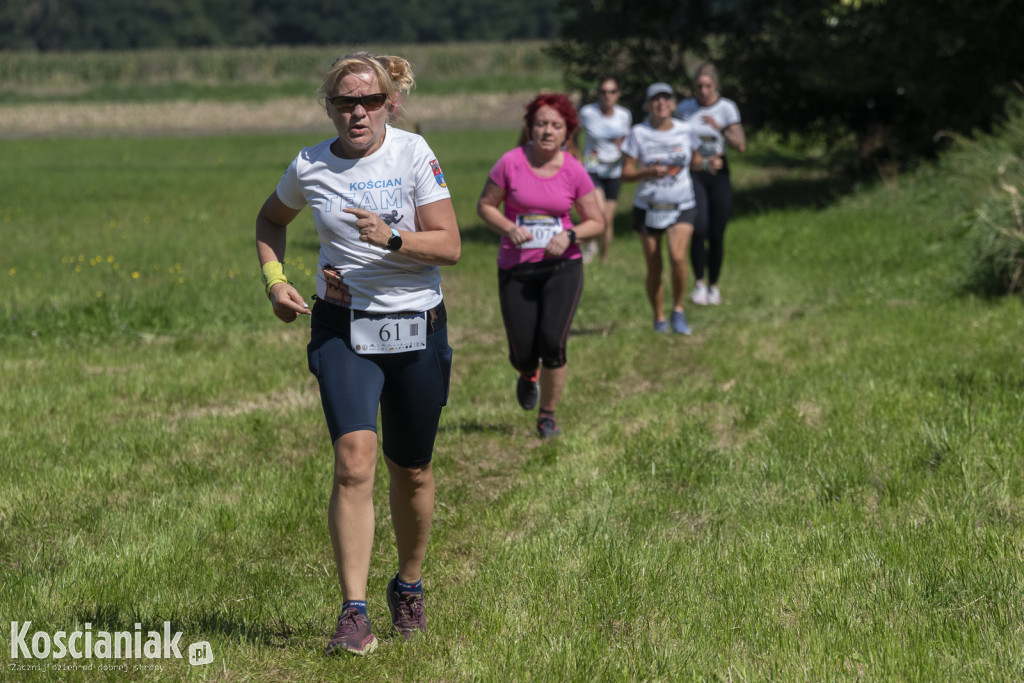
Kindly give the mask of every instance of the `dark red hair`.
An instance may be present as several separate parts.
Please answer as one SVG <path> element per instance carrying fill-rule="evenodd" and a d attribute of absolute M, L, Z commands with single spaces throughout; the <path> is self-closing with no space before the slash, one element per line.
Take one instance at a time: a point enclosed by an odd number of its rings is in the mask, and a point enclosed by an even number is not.
<path fill-rule="evenodd" d="M 567 138 L 576 134 L 579 129 L 579 121 L 577 111 L 571 101 L 566 95 L 558 93 L 539 94 L 525 106 L 526 112 L 524 119 L 527 129 L 532 129 L 538 110 L 544 106 L 552 107 L 565 121 L 567 130 Z"/>
<path fill-rule="evenodd" d="M 560 93 L 543 93 L 536 96 L 525 106 L 526 112 L 524 116 L 525 127 L 521 136 L 520 144 L 524 144 L 528 140 L 539 109 L 544 106 L 551 107 L 562 117 L 566 124 L 566 145 L 570 152 L 578 156 L 577 143 L 577 138 L 580 126 L 577 110 L 568 96 Z"/>

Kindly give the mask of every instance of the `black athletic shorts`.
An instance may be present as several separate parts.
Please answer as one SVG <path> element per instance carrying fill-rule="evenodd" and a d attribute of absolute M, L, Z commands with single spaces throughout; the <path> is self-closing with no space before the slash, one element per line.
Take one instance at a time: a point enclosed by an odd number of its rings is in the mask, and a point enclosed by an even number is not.
<path fill-rule="evenodd" d="M 650 236 L 662 234 L 665 229 L 650 228 L 646 224 L 646 210 L 638 207 L 633 206 L 633 223 L 634 231 L 642 235 L 646 235 Z M 692 208 L 679 211 L 678 215 L 672 224 L 683 223 L 687 223 L 693 225 L 697 215 L 697 207 L 690 207 Z"/>
<path fill-rule="evenodd" d="M 621 177 L 617 178 L 601 178 L 594 174 L 589 174 L 591 179 L 595 186 L 602 189 L 607 200 L 613 201 L 617 201 L 622 185 Z"/>

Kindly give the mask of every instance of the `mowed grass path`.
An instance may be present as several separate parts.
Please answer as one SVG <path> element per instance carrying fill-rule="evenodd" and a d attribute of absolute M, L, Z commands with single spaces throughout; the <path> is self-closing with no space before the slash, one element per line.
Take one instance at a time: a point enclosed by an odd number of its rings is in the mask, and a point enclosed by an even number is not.
<path fill-rule="evenodd" d="M 737 210 L 729 229 L 721 308 L 688 309 L 693 337 L 654 336 L 643 290 L 643 264 L 623 204 L 610 264 L 590 267 L 570 346 L 570 381 L 558 416 L 566 437 L 554 444 L 536 441 L 532 418 L 516 406 L 496 295 L 496 238 L 475 219 L 475 201 L 491 163 L 515 141 L 513 131 L 431 135 L 455 200 L 464 238 L 462 262 L 444 272 L 455 358 L 451 396 L 436 446 L 437 510 L 425 577 L 431 632 L 410 645 L 388 638 L 373 657 L 325 659 L 319 655 L 341 603 L 325 523 L 332 459 L 314 382 L 305 367 L 306 322 L 285 326 L 273 318 L 259 282 L 251 230 L 255 213 L 296 151 L 317 136 L 6 142 L 0 169 L 1 278 L 0 329 L 0 651 L 10 653 L 9 621 L 33 621 L 31 631 L 155 629 L 169 620 L 187 643 L 210 640 L 216 661 L 205 668 L 158 659 L 159 672 L 17 672 L 5 666 L 3 679 L 385 680 L 982 679 L 1022 678 L 1022 503 L 1024 499 L 1024 313 L 1019 300 L 982 300 L 963 293 L 965 194 L 956 175 L 943 168 L 899 179 L 894 186 L 850 193 L 797 154 L 764 141 L 736 163 Z M 381 637 L 389 624 L 382 592 L 394 569 L 384 467 L 380 467 L 370 613 Z M 317 246 L 307 212 L 290 231 L 287 273 L 310 293 Z"/>

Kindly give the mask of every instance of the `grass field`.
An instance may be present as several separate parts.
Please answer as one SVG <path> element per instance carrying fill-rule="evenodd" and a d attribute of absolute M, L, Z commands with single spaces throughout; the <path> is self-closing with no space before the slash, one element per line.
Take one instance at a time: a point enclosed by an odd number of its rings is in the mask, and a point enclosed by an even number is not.
<path fill-rule="evenodd" d="M 325 117 L 315 101 L 323 71 L 336 56 L 362 49 L 408 57 L 416 72 L 416 88 L 403 104 L 404 126 L 429 132 L 483 128 L 502 129 L 518 126 L 524 105 L 538 89 L 560 90 L 564 87 L 560 67 L 545 53 L 545 41 L 409 45 L 361 45 L 183 50 L 143 50 L 124 52 L 44 53 L 0 52 L 0 139 L 68 137 L 176 137 L 196 135 L 277 134 L 308 134 L 325 129 Z"/>
<path fill-rule="evenodd" d="M 531 417 L 516 406 L 496 298 L 496 238 L 474 216 L 475 201 L 491 163 L 515 141 L 513 131 L 432 134 L 463 228 L 463 258 L 444 274 L 455 360 L 452 389 L 436 448 L 437 512 L 425 573 L 430 633 L 409 645 L 387 638 L 373 657 L 326 659 L 319 655 L 341 605 L 325 522 L 332 459 L 314 382 L 305 367 L 306 322 L 285 326 L 272 317 L 259 280 L 253 245 L 254 214 L 293 154 L 318 136 L 6 141 L 0 165 L 1 276 L 6 284 L 0 317 L 0 651 L 10 651 L 9 621 L 32 621 L 31 631 L 156 629 L 169 620 L 186 644 L 207 639 L 216 658 L 208 667 L 157 659 L 158 671 L 98 671 L 101 660 L 61 660 L 78 671 L 18 671 L 23 659 L 2 661 L 4 680 L 575 680 L 1013 680 L 1023 678 L 1024 312 L 1019 298 L 982 299 L 963 292 L 971 208 L 992 182 L 980 171 L 967 179 L 952 162 L 899 178 L 886 187 L 854 188 L 789 148 L 754 138 L 750 155 L 736 160 L 737 209 L 729 229 L 721 308 L 688 309 L 693 337 L 656 336 L 651 332 L 640 251 L 621 211 L 610 264 L 590 267 L 570 346 L 570 379 L 559 415 L 565 438 L 540 444 Z M 388 622 L 383 597 L 394 556 L 381 466 L 369 611 L 381 636 Z M 306 213 L 290 231 L 287 271 L 303 292 L 311 292 L 317 244 Z"/>
<path fill-rule="evenodd" d="M 176 50 L 164 49 L 67 53 L 0 52 L 0 103 L 52 102 L 58 96 L 61 103 L 122 101 L 137 102 L 188 100 L 251 101 L 304 96 L 317 87 L 326 68 L 336 56 L 359 50 L 369 50 L 382 54 L 398 54 L 410 60 L 417 74 L 418 91 L 429 94 L 454 94 L 472 92 L 498 93 L 561 87 L 561 66 L 545 52 L 546 41 L 518 41 L 501 43 L 457 43 L 412 45 L 370 44 L 303 47 L 277 47 Z"/>

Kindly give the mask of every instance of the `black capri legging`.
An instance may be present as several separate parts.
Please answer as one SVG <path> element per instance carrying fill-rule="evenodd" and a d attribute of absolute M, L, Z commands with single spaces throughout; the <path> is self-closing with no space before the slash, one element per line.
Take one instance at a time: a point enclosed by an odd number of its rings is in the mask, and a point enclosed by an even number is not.
<path fill-rule="evenodd" d="M 694 278 L 700 280 L 704 278 L 705 267 L 708 271 L 708 282 L 713 285 L 718 282 L 724 257 L 724 235 L 731 211 L 732 196 L 733 192 L 727 165 L 720 171 L 714 174 L 704 171 L 695 172 L 692 174 L 697 210 L 690 252 Z"/>
<path fill-rule="evenodd" d="M 566 364 L 566 346 L 570 328 L 583 288 L 583 268 L 581 259 L 551 259 L 540 262 L 523 264 L 507 270 L 499 269 L 498 274 L 500 304 L 509 346 L 509 361 L 520 373 L 533 373 L 541 363 L 546 368 L 559 368 Z"/>

